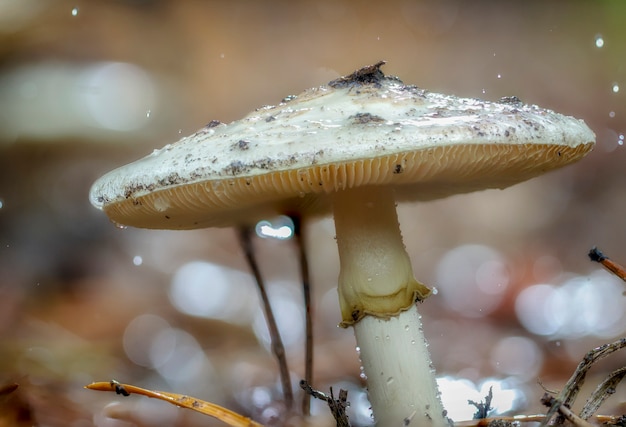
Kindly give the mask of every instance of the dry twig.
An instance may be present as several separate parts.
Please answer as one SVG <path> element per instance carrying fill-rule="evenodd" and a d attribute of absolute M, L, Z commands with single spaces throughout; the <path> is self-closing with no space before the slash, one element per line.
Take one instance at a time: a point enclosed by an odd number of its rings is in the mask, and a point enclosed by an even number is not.
<path fill-rule="evenodd" d="M 584 357 L 577 367 L 575 371 L 566 384 L 566 385 L 557 398 L 559 402 L 568 407 L 571 407 L 580 389 L 584 383 L 585 379 L 587 373 L 594 363 L 603 358 L 625 347 L 626 347 L 626 338 L 623 338 L 611 343 L 605 344 L 589 351 Z"/>
<path fill-rule="evenodd" d="M 608 270 L 621 279 L 626 282 L 626 269 L 613 261 L 601 252 L 598 248 L 594 246 L 588 254 L 589 258 L 593 261 L 597 262 L 601 264 Z"/>
<path fill-rule="evenodd" d="M 337 399 L 334 398 L 332 387 L 330 389 L 330 396 L 320 391 L 314 389 L 305 380 L 300 381 L 300 386 L 307 394 L 324 401 L 327 403 L 336 422 L 336 427 L 351 427 L 346 413 L 346 409 L 349 405 L 347 398 L 348 391 L 341 388 Z"/>
<path fill-rule="evenodd" d="M 572 423 L 576 427 L 594 427 L 592 424 L 576 415 L 572 410 L 557 399 L 547 393 L 542 397 L 541 402 L 546 406 L 552 408 L 556 407 L 558 412 L 566 419 Z"/>

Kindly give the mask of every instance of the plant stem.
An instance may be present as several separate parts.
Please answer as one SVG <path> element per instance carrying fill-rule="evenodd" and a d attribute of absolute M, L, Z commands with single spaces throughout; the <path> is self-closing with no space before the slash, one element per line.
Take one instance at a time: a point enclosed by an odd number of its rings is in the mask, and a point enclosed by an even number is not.
<path fill-rule="evenodd" d="M 281 381 L 287 409 L 291 411 L 293 407 L 293 394 L 287 362 L 284 347 L 264 284 L 254 253 L 251 237 L 251 229 L 242 225 L 239 230 L 240 243 L 242 247 L 247 261 L 256 281 L 258 290 L 261 297 L 270 335 L 272 352 L 273 352 L 278 362 Z"/>
<path fill-rule="evenodd" d="M 290 215 L 294 225 L 294 234 L 298 248 L 300 257 L 300 266 L 303 294 L 305 306 L 306 335 L 305 346 L 305 372 L 304 379 L 308 385 L 313 383 L 313 333 L 311 293 L 309 268 L 304 239 L 302 232 L 302 225 L 300 215 Z M 305 417 L 310 415 L 310 394 L 304 393 L 302 403 L 302 413 Z"/>

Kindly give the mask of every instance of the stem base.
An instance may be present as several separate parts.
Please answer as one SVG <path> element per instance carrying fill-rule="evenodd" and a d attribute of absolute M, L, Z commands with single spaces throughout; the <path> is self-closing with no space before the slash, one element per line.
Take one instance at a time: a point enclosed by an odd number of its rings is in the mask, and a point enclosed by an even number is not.
<path fill-rule="evenodd" d="M 415 306 L 389 319 L 384 319 L 367 315 L 354 325 L 355 335 L 360 348 L 360 355 L 367 380 L 370 401 L 378 426 L 387 427 L 414 425 L 421 427 L 450 427 L 440 399 L 434 375 L 434 371 L 421 325 L 421 318 Z"/>

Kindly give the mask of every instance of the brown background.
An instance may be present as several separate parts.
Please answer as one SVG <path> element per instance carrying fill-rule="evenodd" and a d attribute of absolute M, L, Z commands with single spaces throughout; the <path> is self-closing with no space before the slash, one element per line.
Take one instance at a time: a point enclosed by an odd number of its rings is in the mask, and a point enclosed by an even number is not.
<path fill-rule="evenodd" d="M 18 393 L 0 400 L 6 408 L 0 425 L 12 425 L 14 415 L 50 426 L 221 425 L 199 416 L 175 413 L 176 421 L 159 420 L 166 403 L 140 407 L 138 397 L 123 401 L 132 422 L 105 420 L 118 396 L 82 390 L 83 384 L 112 377 L 139 385 L 198 395 L 263 420 L 263 409 L 239 397 L 260 385 L 274 391 L 269 406 L 280 407 L 273 359 L 259 344 L 248 326 L 191 317 L 178 312 L 167 299 L 168 286 L 175 271 L 187 262 L 202 259 L 246 271 L 233 231 L 228 229 L 178 233 L 114 228 L 88 201 L 88 187 L 99 175 L 196 130 L 213 119 L 229 122 L 257 108 L 382 59 L 389 61 L 383 71 L 430 90 L 495 100 L 508 95 L 584 119 L 598 136 L 597 147 L 583 162 L 504 191 L 488 191 L 400 209 L 401 223 L 418 278 L 436 285 L 436 264 L 448 250 L 468 243 L 490 246 L 505 259 L 510 278 L 506 296 L 488 316 L 470 318 L 447 308 L 436 296 L 422 309 L 438 374 L 470 377 L 474 382 L 495 374 L 489 352 L 504 337 L 515 335 L 533 338 L 544 355 L 538 376 L 548 388 L 559 389 L 587 350 L 610 339 L 590 335 L 571 340 L 534 336 L 520 326 L 513 308 L 516 295 L 527 286 L 546 281 L 559 285 L 564 274 L 588 275 L 596 268 L 585 255 L 594 244 L 619 261 L 626 262 L 625 148 L 617 144 L 626 127 L 626 7 L 619 1 L 596 2 L 326 1 L 55 1 L 26 0 L 0 3 L 0 327 L 0 384 L 20 383 Z M 332 294 L 338 268 L 331 221 L 325 220 L 307 226 L 316 301 L 316 386 L 323 390 L 342 381 L 360 384 L 352 332 L 334 328 L 340 317 L 323 297 Z M 152 371 L 135 365 L 125 356 L 121 337 L 132 318 L 145 313 L 156 314 L 195 338 L 214 367 L 209 379 L 197 378 L 175 389 Z M 145 73 L 142 82 L 152 82 L 153 97 L 142 97 L 140 88 L 126 87 L 112 100 L 145 120 L 129 131 L 106 129 L 85 118 L 85 106 L 76 100 L 93 89 L 80 80 L 87 70 L 104 62 L 132 63 Z M 298 272 L 292 242 L 257 241 L 264 272 L 269 279 L 290 281 L 297 293 Z M 538 411 L 537 396 L 543 393 L 534 377 L 522 385 L 529 400 L 518 412 Z M 289 354 L 295 381 L 303 374 L 300 349 Z M 621 365 L 617 356 L 598 369 L 598 376 Z M 552 260 L 547 272 L 537 272 L 537 261 Z M 330 422 L 320 405 L 318 425 Z M 140 266 L 132 264 L 137 254 L 144 260 Z M 256 295 L 254 287 L 238 299 Z M 602 47 L 595 45 L 598 35 L 605 41 Z M 605 410 L 620 413 L 615 405 Z"/>

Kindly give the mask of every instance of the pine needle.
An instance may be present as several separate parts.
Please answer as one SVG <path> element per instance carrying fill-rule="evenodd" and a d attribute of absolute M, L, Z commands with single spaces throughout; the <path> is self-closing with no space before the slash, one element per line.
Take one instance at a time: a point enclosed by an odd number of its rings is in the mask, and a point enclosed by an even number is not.
<path fill-rule="evenodd" d="M 177 406 L 193 410 L 217 419 L 225 423 L 231 427 L 263 427 L 263 425 L 218 405 L 191 397 L 179 394 L 160 391 L 154 391 L 126 384 L 112 380 L 108 382 L 95 382 L 84 387 L 91 390 L 106 391 L 111 391 L 124 396 L 128 396 L 131 394 L 137 394 L 165 401 Z"/>

